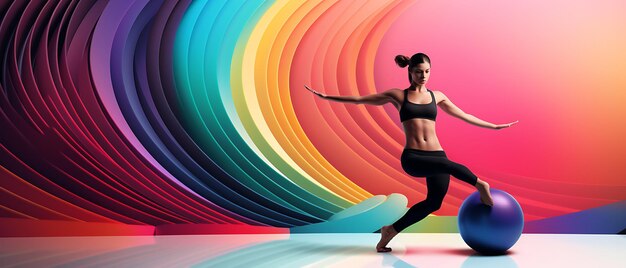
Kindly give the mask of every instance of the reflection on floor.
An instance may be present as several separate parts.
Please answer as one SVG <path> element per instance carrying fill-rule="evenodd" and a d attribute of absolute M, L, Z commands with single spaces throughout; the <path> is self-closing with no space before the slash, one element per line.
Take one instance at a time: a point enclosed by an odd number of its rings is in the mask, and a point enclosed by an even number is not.
<path fill-rule="evenodd" d="M 73 267 L 190 267 L 333 267 L 543 267 L 623 267 L 626 249 L 626 235 L 574 235 L 524 234 L 506 256 L 479 256 L 465 244 L 459 234 L 401 234 L 390 243 L 393 253 L 375 253 L 374 246 L 379 239 L 379 234 L 305 234 L 285 235 L 224 235 L 101 237 L 10 238 L 0 238 L 0 267 L 48 267 L 52 266 Z"/>

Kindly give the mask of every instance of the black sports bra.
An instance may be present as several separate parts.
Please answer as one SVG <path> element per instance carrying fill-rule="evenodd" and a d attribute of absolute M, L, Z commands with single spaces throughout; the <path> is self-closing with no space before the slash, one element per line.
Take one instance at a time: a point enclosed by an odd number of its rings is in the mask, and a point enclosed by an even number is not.
<path fill-rule="evenodd" d="M 435 121 L 437 114 L 437 106 L 435 98 L 433 92 L 429 90 L 432 99 L 431 103 L 425 104 L 419 104 L 413 103 L 408 101 L 408 90 L 404 89 L 404 100 L 401 106 L 400 112 L 400 116 L 401 122 L 411 119 L 416 118 L 422 118 L 431 120 Z"/>

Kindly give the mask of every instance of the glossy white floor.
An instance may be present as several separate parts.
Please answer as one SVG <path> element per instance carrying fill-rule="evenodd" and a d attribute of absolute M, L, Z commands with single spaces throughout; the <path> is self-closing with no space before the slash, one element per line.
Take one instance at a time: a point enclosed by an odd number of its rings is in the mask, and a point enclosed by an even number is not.
<path fill-rule="evenodd" d="M 376 253 L 373 247 L 378 240 L 380 234 L 301 234 L 297 235 L 222 235 L 106 237 L 9 238 L 0 238 L 0 267 L 48 267 L 52 266 L 69 267 L 221 267 L 502 267 L 626 267 L 626 235 L 574 235 L 524 234 L 506 256 L 479 256 L 466 245 L 458 234 L 400 234 L 390 244 L 394 251 L 390 253 Z"/>

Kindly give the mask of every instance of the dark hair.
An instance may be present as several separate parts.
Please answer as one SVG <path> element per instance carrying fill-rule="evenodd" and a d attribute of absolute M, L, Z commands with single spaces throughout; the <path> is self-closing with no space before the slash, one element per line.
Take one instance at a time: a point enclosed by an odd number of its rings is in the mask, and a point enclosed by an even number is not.
<path fill-rule="evenodd" d="M 410 73 L 411 69 L 419 64 L 423 63 L 427 63 L 431 64 L 430 59 L 426 54 L 422 53 L 415 53 L 410 59 L 406 56 L 402 55 L 398 55 L 395 57 L 395 61 L 398 66 L 402 68 L 404 68 L 408 66 L 408 78 L 410 83 L 412 83 Z"/>

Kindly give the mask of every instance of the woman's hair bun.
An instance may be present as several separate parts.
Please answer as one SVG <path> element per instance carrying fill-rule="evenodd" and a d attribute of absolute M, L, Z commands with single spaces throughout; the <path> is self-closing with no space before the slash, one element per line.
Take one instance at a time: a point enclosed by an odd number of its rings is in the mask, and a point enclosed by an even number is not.
<path fill-rule="evenodd" d="M 398 66 L 402 68 L 403 68 L 409 65 L 410 59 L 406 56 L 402 55 L 398 55 L 395 57 L 395 61 Z"/>

